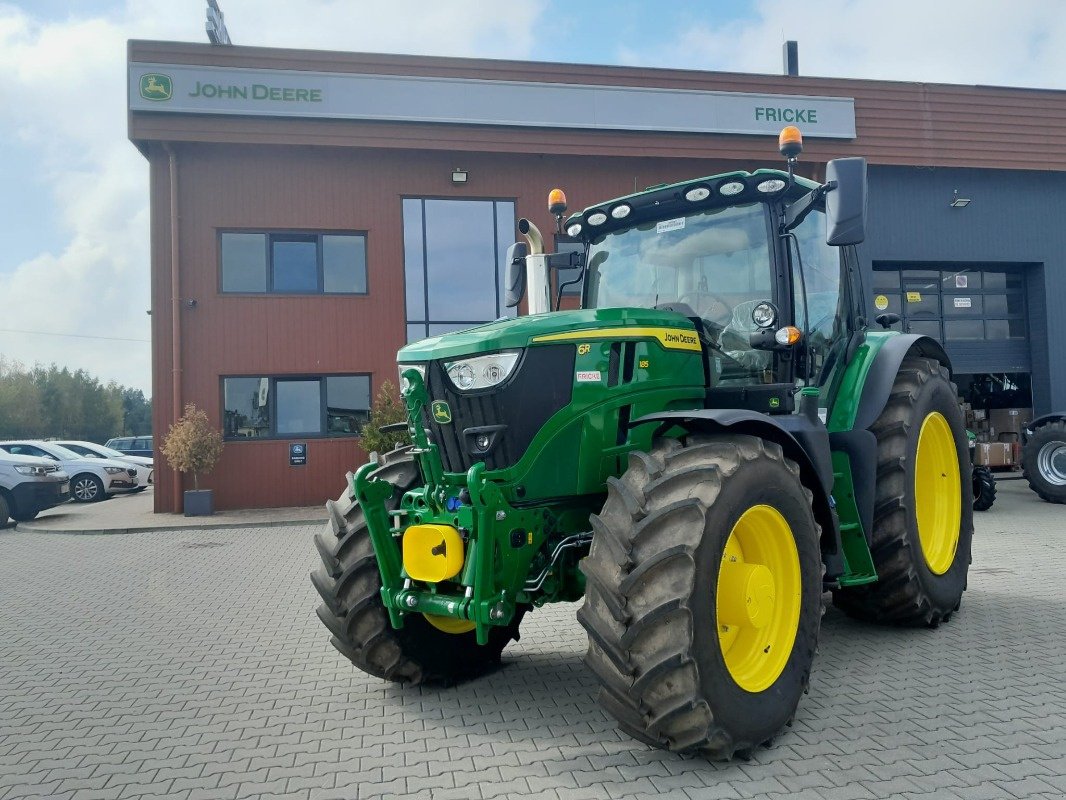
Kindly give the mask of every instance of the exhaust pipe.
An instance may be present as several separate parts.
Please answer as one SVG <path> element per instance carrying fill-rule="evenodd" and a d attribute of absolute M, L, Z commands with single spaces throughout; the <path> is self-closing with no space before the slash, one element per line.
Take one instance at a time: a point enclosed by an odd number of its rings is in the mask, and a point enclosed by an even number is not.
<path fill-rule="evenodd" d="M 518 230 L 526 238 L 530 248 L 530 254 L 535 255 L 544 253 L 544 244 L 542 235 L 536 225 L 526 218 L 521 218 L 518 223 Z"/>
<path fill-rule="evenodd" d="M 543 236 L 535 224 L 523 217 L 518 224 L 518 230 L 527 240 L 530 252 L 526 259 L 526 280 L 528 295 L 528 311 L 530 315 L 551 312 L 551 297 L 548 264 L 548 257 L 545 253 Z"/>

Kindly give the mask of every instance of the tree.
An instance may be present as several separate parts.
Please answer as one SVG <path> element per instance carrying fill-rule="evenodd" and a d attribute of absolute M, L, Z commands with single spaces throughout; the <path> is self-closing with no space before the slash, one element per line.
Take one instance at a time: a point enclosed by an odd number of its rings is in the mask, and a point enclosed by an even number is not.
<path fill-rule="evenodd" d="M 113 381 L 105 385 L 83 370 L 71 371 L 53 364 L 47 367 L 39 364 L 28 370 L 18 362 L 6 360 L 0 357 L 0 438 L 43 438 L 54 437 L 102 442 L 125 433 L 150 434 L 150 403 L 139 390 L 126 389 Z M 135 428 L 129 431 L 124 429 L 128 406 Z"/>
<path fill-rule="evenodd" d="M 361 429 L 361 444 L 364 451 L 388 452 L 402 445 L 410 444 L 411 440 L 407 430 L 384 432 L 380 428 L 396 423 L 407 422 L 407 413 L 404 404 L 397 394 L 396 387 L 387 379 L 382 385 L 372 407 L 368 420 Z"/>
<path fill-rule="evenodd" d="M 198 475 L 211 472 L 220 457 L 223 449 L 223 440 L 221 431 L 212 427 L 206 413 L 191 403 L 187 403 L 181 418 L 170 427 L 161 449 L 171 468 L 182 473 L 191 473 L 193 477 L 194 490 L 198 490 Z"/>
<path fill-rule="evenodd" d="M 123 416 L 122 434 L 138 436 L 151 434 L 152 429 L 152 412 L 150 400 L 146 399 L 142 390 L 122 387 L 121 389 Z"/>

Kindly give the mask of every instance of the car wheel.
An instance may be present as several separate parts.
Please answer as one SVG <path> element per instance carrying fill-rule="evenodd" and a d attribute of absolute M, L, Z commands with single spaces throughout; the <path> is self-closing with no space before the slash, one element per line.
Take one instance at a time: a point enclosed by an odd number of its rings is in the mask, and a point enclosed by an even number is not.
<path fill-rule="evenodd" d="M 74 477 L 71 481 L 71 492 L 72 498 L 77 502 L 87 503 L 92 502 L 96 502 L 103 499 L 105 495 L 103 483 L 98 477 L 90 474 L 81 474 Z"/>

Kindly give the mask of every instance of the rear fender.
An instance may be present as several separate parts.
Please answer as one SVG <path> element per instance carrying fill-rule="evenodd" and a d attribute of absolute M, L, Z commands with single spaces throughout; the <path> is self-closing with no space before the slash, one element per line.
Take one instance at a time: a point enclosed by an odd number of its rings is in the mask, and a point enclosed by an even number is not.
<path fill-rule="evenodd" d="M 833 480 L 833 471 L 828 437 L 824 433 L 824 427 L 817 423 L 811 425 L 811 430 L 797 431 L 796 436 L 783 426 L 782 421 L 794 422 L 804 429 L 805 418 L 798 415 L 771 416 L 743 409 L 701 409 L 686 411 L 662 412 L 644 416 L 633 422 L 630 427 L 653 422 L 660 423 L 656 435 L 663 434 L 677 426 L 690 433 L 736 433 L 750 435 L 780 444 L 785 455 L 800 466 L 802 484 L 812 492 L 812 506 L 815 518 L 822 529 L 822 551 L 826 561 L 828 579 L 843 572 L 838 524 L 830 496 Z M 801 438 L 808 443 L 806 448 L 800 442 Z"/>
<path fill-rule="evenodd" d="M 851 468 L 856 508 L 867 542 L 871 542 L 877 475 L 877 441 L 870 429 L 883 412 L 889 400 L 896 377 L 905 358 L 914 355 L 934 359 L 951 371 L 950 360 L 940 343 L 928 336 L 909 334 L 880 335 L 880 346 L 874 353 L 872 362 L 863 378 L 858 402 L 852 419 L 836 414 L 836 407 L 830 417 L 830 438 L 833 450 L 846 452 Z M 849 364 L 849 368 L 862 366 Z"/>
<path fill-rule="evenodd" d="M 1045 424 L 1062 421 L 1066 421 L 1066 412 L 1055 412 L 1043 415 L 1035 419 L 1026 426 L 1023 432 L 1026 439 L 1033 434 L 1035 430 Z"/>

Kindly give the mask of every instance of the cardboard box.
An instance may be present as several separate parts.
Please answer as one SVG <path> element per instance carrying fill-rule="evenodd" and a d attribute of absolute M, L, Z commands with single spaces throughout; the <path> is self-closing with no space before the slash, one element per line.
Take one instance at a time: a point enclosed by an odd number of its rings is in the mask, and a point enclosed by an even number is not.
<path fill-rule="evenodd" d="M 1020 437 L 1023 429 L 1032 419 L 1032 408 L 1007 408 L 1005 409 L 992 409 L 989 413 L 990 424 L 996 436 L 1007 433 L 1015 433 Z"/>
<path fill-rule="evenodd" d="M 1000 467 L 1013 466 L 1015 462 L 1013 445 L 1009 443 L 991 442 L 985 442 L 976 444 L 974 458 L 975 464 L 990 467 Z"/>

